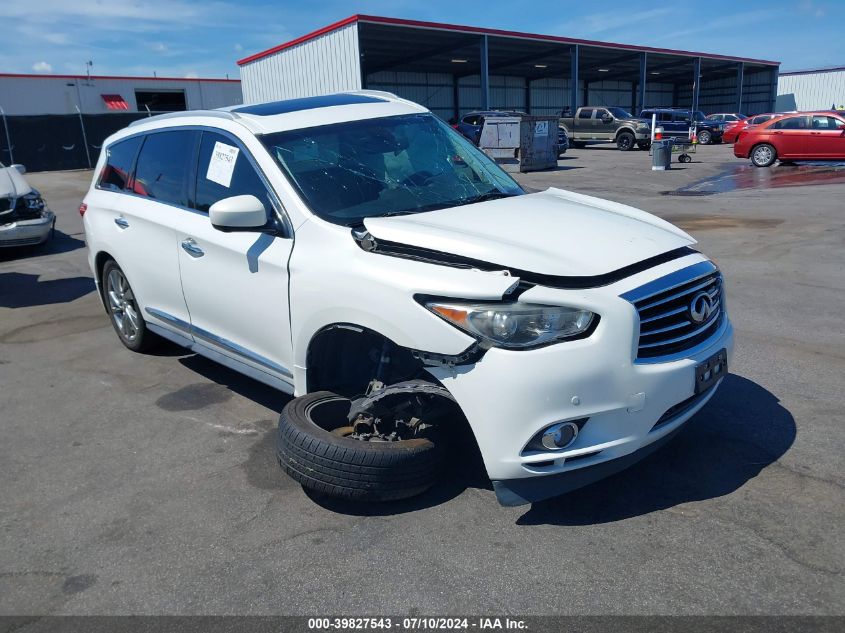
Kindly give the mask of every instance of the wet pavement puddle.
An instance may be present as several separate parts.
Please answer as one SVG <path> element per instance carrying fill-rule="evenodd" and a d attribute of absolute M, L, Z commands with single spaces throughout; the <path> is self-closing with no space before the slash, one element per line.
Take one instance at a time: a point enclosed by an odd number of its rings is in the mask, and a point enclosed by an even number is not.
<path fill-rule="evenodd" d="M 757 168 L 747 163 L 732 165 L 714 177 L 708 178 L 672 191 L 662 191 L 661 195 L 688 197 L 708 196 L 720 193 L 742 190 L 832 184 L 845 184 L 845 162 L 804 162 L 796 164 L 780 164 L 767 168 Z"/>

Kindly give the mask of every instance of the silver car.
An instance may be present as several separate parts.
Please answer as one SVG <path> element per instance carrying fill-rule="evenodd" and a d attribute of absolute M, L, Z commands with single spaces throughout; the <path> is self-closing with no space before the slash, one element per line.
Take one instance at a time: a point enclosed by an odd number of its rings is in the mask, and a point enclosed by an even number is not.
<path fill-rule="evenodd" d="M 38 191 L 31 187 L 22 174 L 26 171 L 22 165 L 7 167 L 0 162 L 0 247 L 30 246 L 43 243 L 50 237 L 55 224 L 55 214 L 49 209 Z"/>

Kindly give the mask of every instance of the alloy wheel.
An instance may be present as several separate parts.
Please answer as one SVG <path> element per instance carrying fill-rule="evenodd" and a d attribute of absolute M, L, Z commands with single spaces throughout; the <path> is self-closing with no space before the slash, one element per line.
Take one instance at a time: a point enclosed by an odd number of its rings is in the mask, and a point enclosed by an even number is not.
<path fill-rule="evenodd" d="M 136 300 L 127 280 L 120 270 L 112 269 L 109 273 L 107 281 L 107 295 L 110 311 L 116 327 L 120 335 L 127 341 L 133 341 L 138 337 L 140 330 L 140 318 Z"/>

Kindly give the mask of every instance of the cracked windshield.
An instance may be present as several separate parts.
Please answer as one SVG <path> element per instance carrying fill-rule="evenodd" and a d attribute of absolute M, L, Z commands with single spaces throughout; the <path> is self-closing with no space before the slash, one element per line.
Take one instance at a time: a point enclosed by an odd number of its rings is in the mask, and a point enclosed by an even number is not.
<path fill-rule="evenodd" d="M 418 213 L 525 193 L 517 183 L 490 159 L 433 115 L 408 115 L 364 120 L 265 135 L 262 140 L 312 210 L 327 221 L 348 225 L 360 224 L 364 218 Z"/>

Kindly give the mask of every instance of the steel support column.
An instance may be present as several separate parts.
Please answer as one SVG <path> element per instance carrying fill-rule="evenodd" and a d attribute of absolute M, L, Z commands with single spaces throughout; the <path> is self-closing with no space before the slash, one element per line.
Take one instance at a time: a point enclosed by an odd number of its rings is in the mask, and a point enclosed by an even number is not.
<path fill-rule="evenodd" d="M 777 94 L 778 90 L 779 70 L 778 66 L 771 69 L 771 75 L 772 79 L 771 82 L 770 105 L 769 112 L 773 112 L 776 110 Z"/>
<path fill-rule="evenodd" d="M 699 108 L 699 102 L 701 78 L 701 58 L 697 56 L 694 60 L 694 78 L 692 100 L 692 110 L 696 112 Z"/>
<path fill-rule="evenodd" d="M 530 115 L 531 113 L 531 80 L 529 77 L 525 77 L 525 112 Z"/>
<path fill-rule="evenodd" d="M 646 106 L 647 67 L 647 52 L 642 52 L 640 55 L 640 62 L 639 83 L 638 90 L 639 88 L 638 102 L 636 105 L 638 110 L 637 114 L 643 110 Z"/>
<path fill-rule="evenodd" d="M 490 110 L 489 69 L 488 36 L 485 34 L 481 36 L 480 49 L 480 76 L 482 103 L 481 110 Z"/>
<path fill-rule="evenodd" d="M 737 90 L 736 113 L 743 113 L 742 105 L 743 99 L 744 70 L 744 62 L 739 62 L 737 65 Z"/>
<path fill-rule="evenodd" d="M 457 75 L 453 74 L 452 77 L 453 99 L 453 115 L 456 123 L 460 119 L 460 115 L 459 92 L 460 94 L 458 79 Z"/>
<path fill-rule="evenodd" d="M 578 95 L 579 85 L 579 45 L 575 44 L 571 49 L 571 91 L 570 100 L 571 116 L 575 116 L 576 111 L 579 105 Z"/>

